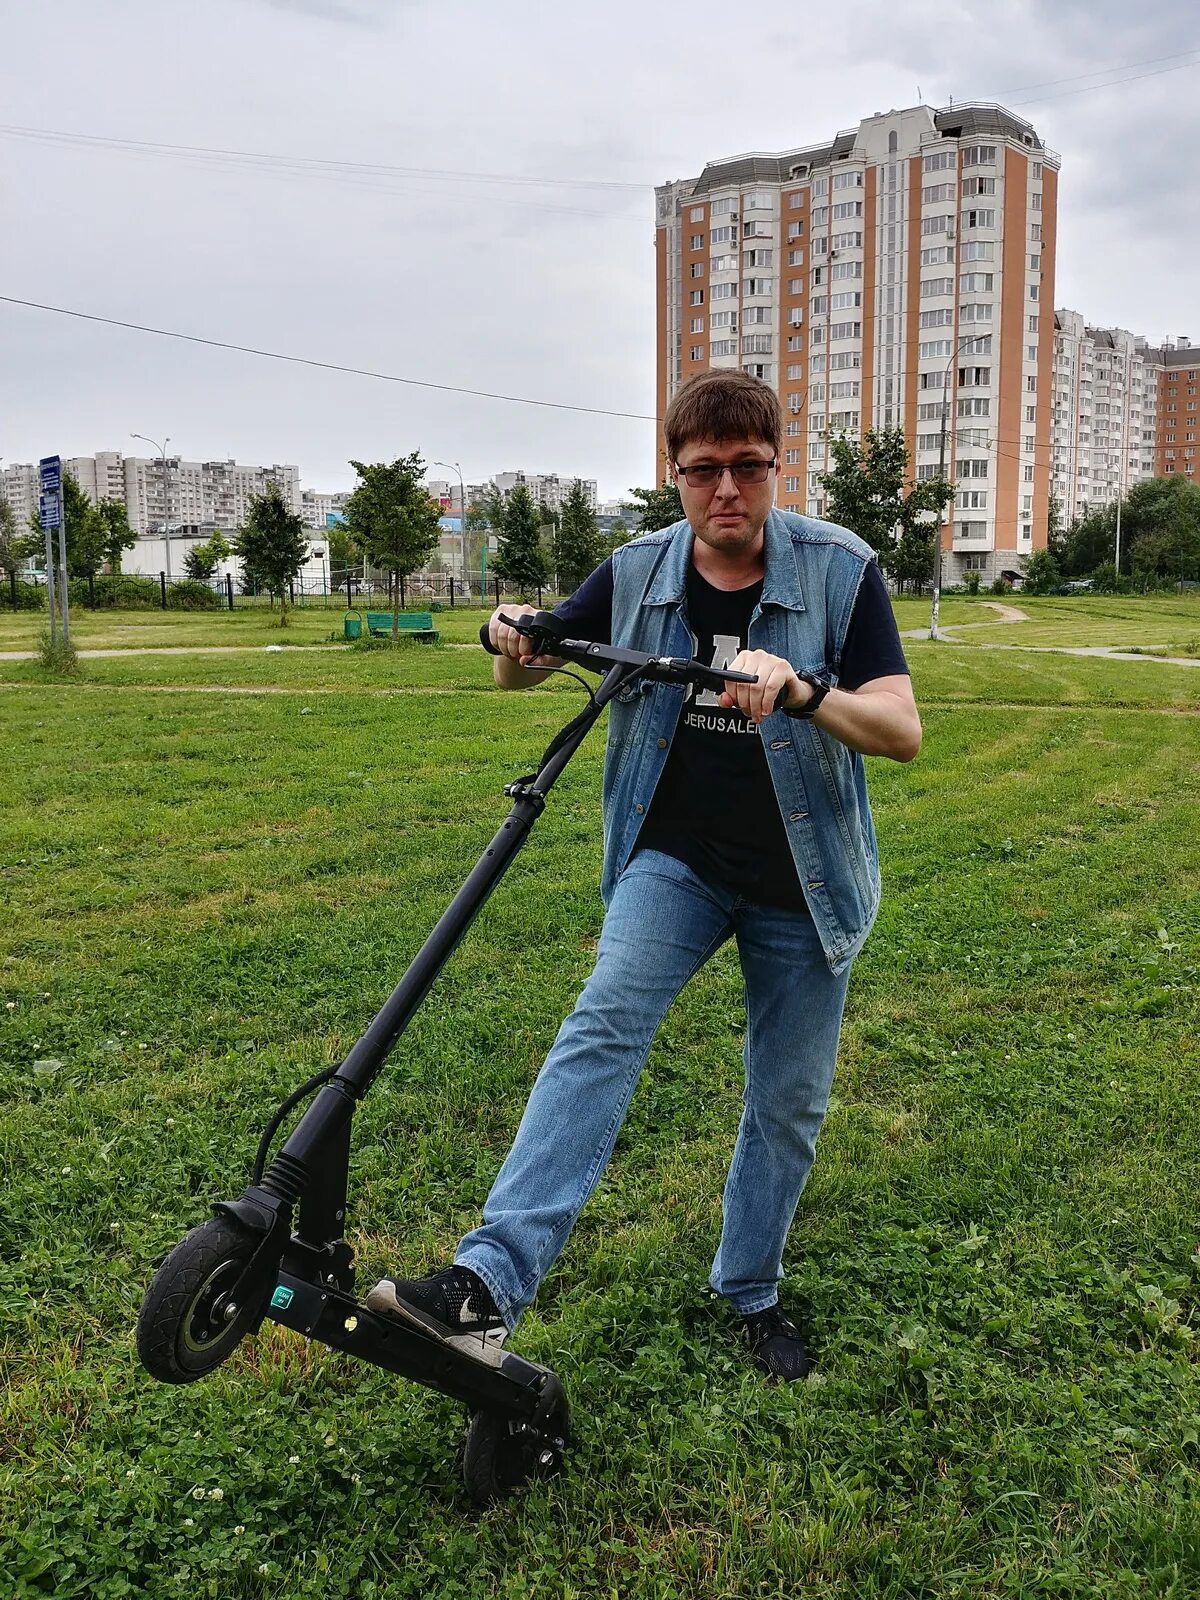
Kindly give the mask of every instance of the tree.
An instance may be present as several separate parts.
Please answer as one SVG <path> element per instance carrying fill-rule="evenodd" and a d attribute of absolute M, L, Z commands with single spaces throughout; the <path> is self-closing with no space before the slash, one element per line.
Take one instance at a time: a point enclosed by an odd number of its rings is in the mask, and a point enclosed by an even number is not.
<path fill-rule="evenodd" d="M 137 533 L 130 527 L 125 502 L 107 497 L 101 500 L 96 508 L 102 526 L 101 541 L 102 556 L 111 574 L 120 574 L 123 552 L 137 545 Z"/>
<path fill-rule="evenodd" d="M 39 530 L 36 534 L 32 528 L 23 535 L 18 533 L 15 514 L 7 499 L 0 497 L 0 571 L 10 578 L 18 574 L 21 566 L 29 557 L 37 555 L 44 547 L 44 537 Z"/>
<path fill-rule="evenodd" d="M 527 601 L 549 577 L 548 564 L 541 540 L 542 518 L 525 485 L 519 482 L 510 493 L 504 508 L 498 548 L 494 564 L 496 572 Z"/>
<path fill-rule="evenodd" d="M 94 576 L 103 564 L 108 527 L 97 507 L 80 487 L 72 473 L 62 471 L 62 497 L 68 574 L 72 577 Z"/>
<path fill-rule="evenodd" d="M 686 519 L 677 485 L 668 475 L 658 489 L 632 488 L 629 492 L 638 504 L 638 531 L 644 533 L 671 526 Z"/>
<path fill-rule="evenodd" d="M 1043 594 L 1051 592 L 1062 584 L 1063 574 L 1053 551 L 1048 548 L 1032 552 L 1026 559 L 1023 567 L 1024 591 L 1032 594 Z"/>
<path fill-rule="evenodd" d="M 908 478 L 908 452 L 902 428 L 868 429 L 860 442 L 845 436 L 830 441 L 834 467 L 818 480 L 827 493 L 826 516 L 858 534 L 877 552 L 880 563 L 898 582 L 922 585 L 933 576 L 935 537 L 943 510 L 954 497 L 954 485 L 943 477 L 912 483 Z"/>
<path fill-rule="evenodd" d="M 596 515 L 590 504 L 582 484 L 576 479 L 564 499 L 554 550 L 556 573 L 560 592 L 572 593 L 599 564 L 602 558 L 601 544 Z"/>
<path fill-rule="evenodd" d="M 185 570 L 190 578 L 206 582 L 211 580 L 221 562 L 228 559 L 232 549 L 220 529 L 216 529 L 208 541 L 197 545 L 187 552 L 184 559 Z"/>
<path fill-rule="evenodd" d="M 352 459 L 351 464 L 361 479 L 345 505 L 346 523 L 352 537 L 365 553 L 370 565 L 387 570 L 393 618 L 392 635 L 394 642 L 399 638 L 400 591 L 403 580 L 417 570 L 438 546 L 440 509 L 423 487 L 425 468 L 421 452 L 415 451 L 390 463 L 366 464 Z"/>
<path fill-rule="evenodd" d="M 308 555 L 309 547 L 302 518 L 288 509 L 278 484 L 271 482 L 263 494 L 250 497 L 245 525 L 235 536 L 232 548 L 242 561 L 245 577 L 266 588 L 280 600 L 280 627 L 287 626 L 287 599 L 290 586 L 301 570 Z"/>

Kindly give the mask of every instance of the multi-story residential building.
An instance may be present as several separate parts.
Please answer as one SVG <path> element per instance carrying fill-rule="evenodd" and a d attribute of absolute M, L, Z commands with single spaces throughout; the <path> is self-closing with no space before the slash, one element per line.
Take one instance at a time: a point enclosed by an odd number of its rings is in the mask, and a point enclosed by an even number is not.
<path fill-rule="evenodd" d="M 332 523 L 342 519 L 346 503 L 349 498 L 349 491 L 328 493 L 306 490 L 300 490 L 300 512 L 306 527 L 324 532 Z"/>
<path fill-rule="evenodd" d="M 712 368 L 741 368 L 771 384 L 780 395 L 786 424 L 777 503 L 818 516 L 826 506 L 818 476 L 828 467 L 830 440 L 874 427 L 903 427 L 918 480 L 937 475 L 946 417 L 945 471 L 960 486 L 943 531 L 943 576 L 950 581 L 967 568 L 996 573 L 1045 543 L 1049 497 L 1054 338 L 1053 303 L 1059 158 L 1029 124 L 996 104 L 971 103 L 939 111 L 923 106 L 876 114 L 825 143 L 776 154 L 752 154 L 709 163 L 700 176 L 657 188 L 658 413 L 687 379 Z"/>
<path fill-rule="evenodd" d="M 1055 312 L 1055 347 L 1051 487 L 1067 523 L 1126 494 L 1134 483 L 1155 476 L 1155 447 L 1158 404 L 1158 354 L 1149 348 L 1145 339 L 1120 328 L 1101 329 L 1089 326 L 1079 313 L 1062 308 Z"/>
<path fill-rule="evenodd" d="M 517 471 L 496 474 L 493 480 L 494 487 L 506 498 L 519 483 L 525 485 L 536 505 L 543 505 L 553 512 L 560 511 L 567 494 L 577 482 L 582 484 L 589 506 L 594 510 L 597 502 L 597 485 L 595 480 L 585 480 L 551 474 L 541 475 Z"/>
<path fill-rule="evenodd" d="M 38 466 L 33 463 L 12 463 L 0 471 L 0 492 L 12 509 L 18 531 L 23 535 L 27 530 L 31 518 L 37 515 L 39 504 L 39 487 Z"/>
<path fill-rule="evenodd" d="M 1158 475 L 1184 474 L 1194 482 L 1199 480 L 1197 469 L 1200 427 L 1196 421 L 1200 411 L 1200 349 L 1193 347 L 1189 338 L 1182 336 L 1152 352 L 1158 369 L 1158 434 L 1155 466 Z"/>

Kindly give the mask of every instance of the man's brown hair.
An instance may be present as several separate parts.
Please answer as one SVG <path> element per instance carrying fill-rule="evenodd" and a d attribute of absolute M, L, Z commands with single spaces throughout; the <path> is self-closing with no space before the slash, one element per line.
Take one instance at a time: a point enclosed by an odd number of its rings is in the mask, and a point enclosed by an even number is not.
<path fill-rule="evenodd" d="M 782 413 L 776 393 L 765 383 L 744 373 L 729 369 L 701 373 L 679 390 L 669 405 L 664 422 L 664 430 L 668 461 L 673 465 L 681 449 L 690 442 L 741 439 L 761 440 L 779 454 L 782 440 Z"/>

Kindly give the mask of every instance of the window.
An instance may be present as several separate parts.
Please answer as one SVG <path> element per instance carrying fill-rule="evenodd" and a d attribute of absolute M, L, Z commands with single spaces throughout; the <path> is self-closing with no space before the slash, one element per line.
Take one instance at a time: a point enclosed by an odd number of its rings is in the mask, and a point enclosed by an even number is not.
<path fill-rule="evenodd" d="M 769 297 L 773 294 L 774 279 L 770 277 L 746 278 L 744 292 L 746 297 Z"/>
<path fill-rule="evenodd" d="M 994 246 L 991 241 L 965 241 L 961 247 L 961 258 L 963 262 L 989 261 L 993 260 Z"/>
<path fill-rule="evenodd" d="M 996 181 L 995 177 L 972 176 L 961 180 L 961 194 L 963 198 L 979 195 L 994 195 L 996 191 Z"/>
<path fill-rule="evenodd" d="M 711 293 L 713 301 L 728 298 L 736 298 L 738 293 L 738 284 L 733 281 L 713 285 Z M 703 303 L 703 291 L 696 291 L 701 296 L 699 301 L 693 300 L 692 304 Z"/>
<path fill-rule="evenodd" d="M 1042 163 L 1039 161 L 1033 161 L 1031 165 L 1030 175 L 1032 179 L 1040 179 L 1042 176 Z"/>
<path fill-rule="evenodd" d="M 1030 253 L 1028 257 L 1028 268 L 1032 271 L 1040 271 L 1041 267 L 1041 257 L 1039 253 Z"/>
<path fill-rule="evenodd" d="M 736 213 L 738 209 L 737 197 L 727 196 L 714 201 L 711 207 L 712 215 Z"/>
<path fill-rule="evenodd" d="M 863 214 L 863 203 L 860 199 L 856 201 L 845 201 L 834 204 L 832 208 L 832 216 L 834 220 L 841 220 L 851 218 L 861 218 Z"/>
<path fill-rule="evenodd" d="M 833 294 L 830 298 L 829 308 L 833 310 L 855 309 L 861 307 L 862 301 L 862 291 L 841 291 Z M 814 312 L 818 309 L 814 303 Z"/>
<path fill-rule="evenodd" d="M 786 436 L 797 436 L 801 430 L 801 425 L 797 422 L 786 422 L 784 430 Z"/>
<path fill-rule="evenodd" d="M 774 235 L 770 222 L 759 220 L 753 220 L 743 223 L 743 239 L 758 238 L 770 238 Z"/>
<path fill-rule="evenodd" d="M 863 235 L 861 231 L 850 231 L 833 234 L 831 240 L 832 249 L 848 249 L 861 247 L 863 243 Z"/>
<path fill-rule="evenodd" d="M 969 272 L 962 275 L 960 282 L 960 286 L 963 293 L 989 293 L 993 291 L 994 277 L 992 273 Z"/>
<path fill-rule="evenodd" d="M 787 257 L 787 265 L 792 266 L 804 265 L 804 251 L 797 249 L 788 252 Z"/>
<path fill-rule="evenodd" d="M 690 222 L 697 222 L 703 221 L 704 217 L 704 210 L 703 206 L 697 206 L 690 209 Z"/>
<path fill-rule="evenodd" d="M 843 190 L 849 188 L 862 188 L 864 184 L 864 176 L 862 170 L 843 170 L 833 174 L 833 190 Z"/>
<path fill-rule="evenodd" d="M 955 505 L 957 509 L 965 509 L 986 510 L 988 503 L 988 491 L 984 490 L 970 489 L 972 490 L 960 490 L 955 497 Z"/>
<path fill-rule="evenodd" d="M 794 209 L 799 209 L 803 207 L 805 203 L 806 197 L 803 190 L 798 190 L 789 194 L 788 198 L 789 208 Z"/>
<path fill-rule="evenodd" d="M 742 336 L 742 354 L 772 354 L 772 334 L 752 334 Z"/>
<path fill-rule="evenodd" d="M 1042 196 L 1041 192 L 1032 192 L 1029 197 L 1030 209 L 1034 211 L 1041 211 L 1042 207 Z"/>
<path fill-rule="evenodd" d="M 705 296 L 703 288 L 691 291 L 689 304 L 696 306 L 704 304 Z M 726 286 L 731 288 L 734 286 Z"/>
<path fill-rule="evenodd" d="M 1040 298 L 1040 287 L 1036 284 L 1031 284 L 1028 288 L 1028 296 L 1031 301 L 1038 301 Z"/>
<path fill-rule="evenodd" d="M 957 476 L 959 480 L 974 479 L 986 479 L 989 475 L 990 462 L 986 459 L 970 458 L 961 460 L 957 463 Z"/>
<path fill-rule="evenodd" d="M 714 256 L 711 261 L 711 269 L 713 273 L 737 270 L 737 257 L 734 253 Z"/>
<path fill-rule="evenodd" d="M 1029 405 L 1025 407 L 1024 416 L 1024 420 L 1029 423 L 1036 423 L 1036 405 Z"/>
<path fill-rule="evenodd" d="M 754 248 L 742 251 L 744 264 L 747 268 L 753 268 L 774 267 L 774 257 L 775 253 L 773 249 Z"/>
<path fill-rule="evenodd" d="M 922 188 L 922 203 L 927 204 L 945 201 L 953 201 L 955 197 L 955 190 L 953 182 L 944 182 Z"/>
<path fill-rule="evenodd" d="M 810 355 L 809 368 L 810 374 L 817 374 L 824 373 L 825 369 L 825 357 L 823 353 Z"/>
<path fill-rule="evenodd" d="M 1025 383 L 1026 392 L 1037 393 L 1037 379 L 1036 375 L 1027 375 Z"/>
<path fill-rule="evenodd" d="M 954 320 L 954 313 L 952 308 L 940 308 L 920 313 L 920 328 L 927 328 L 943 326 L 953 326 Z"/>
<path fill-rule="evenodd" d="M 969 398 L 957 400 L 957 416 L 962 417 L 990 416 L 990 398 Z"/>
<path fill-rule="evenodd" d="M 963 344 L 962 353 L 974 355 L 992 354 L 992 338 L 990 334 L 973 336 L 969 341 Z"/>
<path fill-rule="evenodd" d="M 830 340 L 852 338 L 857 338 L 861 336 L 861 322 L 855 321 L 848 321 L 831 324 L 829 331 Z"/>
<path fill-rule="evenodd" d="M 920 293 L 922 299 L 939 295 L 952 295 L 954 290 L 954 282 L 952 278 L 939 277 L 921 280 Z"/>
<path fill-rule="evenodd" d="M 823 345 L 826 341 L 826 327 L 819 324 L 814 324 L 811 333 L 811 342 L 815 345 Z"/>
<path fill-rule="evenodd" d="M 831 412 L 829 416 L 829 423 L 831 431 L 835 430 L 840 431 L 857 430 L 859 421 L 858 412 L 851 410 L 836 412 Z"/>
<path fill-rule="evenodd" d="M 830 354 L 830 370 L 839 370 L 856 369 L 861 366 L 861 356 L 859 351 L 850 351 L 848 352 L 838 352 Z"/>
<path fill-rule="evenodd" d="M 770 364 L 756 363 L 743 364 L 742 370 L 747 374 L 764 382 L 770 382 L 772 375 L 772 368 Z"/>
<path fill-rule="evenodd" d="M 809 384 L 808 395 L 814 405 L 825 403 L 825 384 L 821 382 L 814 382 Z M 819 431 L 823 426 L 823 422 L 818 419 L 813 419 L 812 426 Z"/>
<path fill-rule="evenodd" d="M 796 220 L 789 223 L 787 230 L 787 240 L 793 241 L 801 237 L 803 233 L 803 221 Z"/>
<path fill-rule="evenodd" d="M 736 318 L 736 313 L 732 311 L 723 311 L 713 313 L 710 318 L 710 328 L 729 328 L 734 326 Z"/>
<path fill-rule="evenodd" d="M 995 163 L 997 150 L 995 146 L 987 145 L 966 146 L 962 150 L 962 164 L 964 168 L 976 165 L 990 165 Z"/>
<path fill-rule="evenodd" d="M 814 179 L 812 185 L 812 193 L 814 197 L 825 197 L 828 193 L 828 185 L 829 181 L 827 176 L 821 176 Z"/>
<path fill-rule="evenodd" d="M 1025 464 L 1023 470 L 1023 481 L 1029 483 L 1034 481 L 1034 464 Z"/>
<path fill-rule="evenodd" d="M 963 229 L 982 228 L 991 228 L 995 226 L 996 213 L 994 209 L 972 209 L 964 209 L 961 214 L 961 221 Z"/>
<path fill-rule="evenodd" d="M 953 257 L 953 251 L 950 245 L 927 247 L 921 250 L 920 257 L 920 262 L 922 266 L 951 264 Z"/>
<path fill-rule="evenodd" d="M 787 397 L 787 401 L 788 409 L 794 414 L 800 412 L 803 402 L 803 395 L 797 392 L 790 392 Z"/>
<path fill-rule="evenodd" d="M 943 389 L 948 386 L 949 376 L 945 371 L 922 372 L 919 376 L 919 386 L 921 390 Z"/>
<path fill-rule="evenodd" d="M 792 278 L 788 280 L 788 293 L 793 295 L 798 294 L 802 294 L 804 290 L 804 280 L 801 278 Z"/>
<path fill-rule="evenodd" d="M 985 321 L 990 323 L 993 319 L 993 307 L 991 303 L 971 303 L 960 306 L 960 323 L 969 323 Z"/>
<path fill-rule="evenodd" d="M 814 317 L 826 313 L 830 308 L 829 296 L 814 296 L 811 302 L 811 312 Z"/>
<path fill-rule="evenodd" d="M 689 359 L 693 362 L 700 362 L 703 358 L 704 352 L 702 346 L 692 346 L 690 350 L 690 355 Z"/>
<path fill-rule="evenodd" d="M 770 209 L 773 202 L 771 193 L 765 191 L 751 191 L 743 196 L 743 210 Z"/>
<path fill-rule="evenodd" d="M 787 476 L 785 479 L 785 491 L 791 493 L 798 493 L 800 490 L 800 476 Z"/>
<path fill-rule="evenodd" d="M 703 246 L 704 237 L 702 233 L 690 236 L 690 244 L 689 248 L 693 250 L 700 250 Z"/>
<path fill-rule="evenodd" d="M 1032 333 L 1037 333 L 1039 329 L 1039 319 L 1037 314 L 1032 314 L 1027 317 L 1027 332 Z"/>
<path fill-rule="evenodd" d="M 769 324 L 773 319 L 773 314 L 771 308 L 762 306 L 746 307 L 743 316 L 743 322 L 748 325 L 759 324 Z"/>
<path fill-rule="evenodd" d="M 797 380 L 802 379 L 804 375 L 802 363 L 792 363 L 787 366 L 786 375 L 789 380 Z"/>
<path fill-rule="evenodd" d="M 691 319 L 690 328 L 690 333 L 702 333 L 704 330 L 704 317 L 696 317 Z"/>
<path fill-rule="evenodd" d="M 812 269 L 812 282 L 814 287 L 821 285 L 825 282 L 825 268 L 821 267 Z"/>
<path fill-rule="evenodd" d="M 955 153 L 953 149 L 946 149 L 925 156 L 923 162 L 923 171 L 927 173 L 942 170 L 953 170 L 955 166 Z"/>
<path fill-rule="evenodd" d="M 967 520 L 956 524 L 955 537 L 961 539 L 985 539 L 987 535 L 987 522 L 980 520 Z M 986 557 L 982 555 L 976 557 L 967 557 L 964 563 L 966 570 L 985 570 Z"/>
<path fill-rule="evenodd" d="M 818 206 L 813 208 L 810 218 L 811 224 L 813 228 L 822 227 L 828 223 L 829 215 L 829 210 L 828 206 Z"/>
<path fill-rule="evenodd" d="M 690 266 L 690 277 L 697 278 L 704 276 L 705 267 L 703 262 L 693 262 Z"/>
<path fill-rule="evenodd" d="M 923 236 L 947 233 L 950 229 L 951 217 L 947 214 L 939 214 L 934 216 L 923 218 L 921 225 L 921 232 Z"/>
<path fill-rule="evenodd" d="M 833 382 L 829 386 L 830 400 L 837 399 L 860 398 L 860 380 L 842 380 Z"/>
<path fill-rule="evenodd" d="M 832 264 L 831 279 L 836 280 L 856 279 L 863 277 L 863 263 L 859 261 L 837 261 Z"/>
<path fill-rule="evenodd" d="M 710 352 L 713 357 L 728 356 L 736 353 L 736 341 L 731 339 L 712 340 L 710 347 Z"/>
<path fill-rule="evenodd" d="M 1034 223 L 1030 225 L 1030 240 L 1036 242 L 1041 242 L 1042 238 L 1042 225 L 1039 223 Z"/>
<path fill-rule="evenodd" d="M 788 351 L 800 351 L 803 347 L 803 341 L 801 336 L 797 335 L 788 335 L 786 343 L 786 347 Z"/>
<path fill-rule="evenodd" d="M 941 356 L 948 356 L 953 353 L 954 345 L 952 340 L 946 339 L 927 341 L 919 343 L 919 358 L 933 358 Z"/>
<path fill-rule="evenodd" d="M 732 242 L 736 236 L 736 230 L 731 226 L 722 226 L 710 229 L 710 244 L 714 245 Z"/>

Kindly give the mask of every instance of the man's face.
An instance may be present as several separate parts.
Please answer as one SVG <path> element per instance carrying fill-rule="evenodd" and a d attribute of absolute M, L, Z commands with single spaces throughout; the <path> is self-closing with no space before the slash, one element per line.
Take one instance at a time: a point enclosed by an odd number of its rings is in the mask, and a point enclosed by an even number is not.
<path fill-rule="evenodd" d="M 774 498 L 776 479 L 776 452 L 771 445 L 761 440 L 742 439 L 718 441 L 691 441 L 682 447 L 671 469 L 685 513 L 696 537 L 715 551 L 735 555 L 756 548 Z M 705 468 L 746 467 L 756 474 L 768 467 L 761 482 L 738 482 L 731 471 L 721 471 L 709 484 L 689 482 L 689 477 L 706 477 Z"/>

